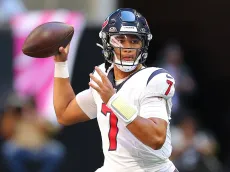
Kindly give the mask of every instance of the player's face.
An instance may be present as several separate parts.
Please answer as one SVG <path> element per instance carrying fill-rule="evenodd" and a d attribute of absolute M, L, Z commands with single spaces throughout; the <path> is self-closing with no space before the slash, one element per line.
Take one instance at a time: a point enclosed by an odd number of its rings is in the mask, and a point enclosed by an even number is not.
<path fill-rule="evenodd" d="M 137 57 L 140 53 L 140 50 L 143 44 L 142 41 L 142 39 L 136 35 L 112 35 L 110 39 L 110 44 L 113 46 L 116 57 L 117 58 L 122 61 L 135 61 Z"/>

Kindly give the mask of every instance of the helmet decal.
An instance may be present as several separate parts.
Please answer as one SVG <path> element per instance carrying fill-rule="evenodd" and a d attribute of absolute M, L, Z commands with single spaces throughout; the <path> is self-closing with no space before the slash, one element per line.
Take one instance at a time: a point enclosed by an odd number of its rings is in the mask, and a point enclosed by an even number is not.
<path fill-rule="evenodd" d="M 108 20 L 105 20 L 102 25 L 102 29 L 105 28 L 108 23 Z"/>

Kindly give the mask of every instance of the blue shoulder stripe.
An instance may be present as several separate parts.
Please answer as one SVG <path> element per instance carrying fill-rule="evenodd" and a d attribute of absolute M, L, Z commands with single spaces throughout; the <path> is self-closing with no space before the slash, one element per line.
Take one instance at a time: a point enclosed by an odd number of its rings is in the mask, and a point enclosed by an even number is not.
<path fill-rule="evenodd" d="M 157 75 L 163 73 L 168 73 L 166 70 L 162 69 L 157 69 L 159 70 L 155 70 L 149 77 L 147 81 L 146 87 L 147 86 L 151 79 Z"/>

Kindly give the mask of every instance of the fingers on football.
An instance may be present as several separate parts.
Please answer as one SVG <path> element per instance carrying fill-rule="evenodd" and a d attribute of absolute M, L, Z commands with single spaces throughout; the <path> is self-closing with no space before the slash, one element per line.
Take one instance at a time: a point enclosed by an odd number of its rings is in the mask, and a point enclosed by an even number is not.
<path fill-rule="evenodd" d="M 62 57 L 66 57 L 67 55 L 66 50 L 62 47 L 60 47 L 59 50 L 60 54 L 58 54 Z"/>
<path fill-rule="evenodd" d="M 100 87 L 104 86 L 103 85 L 103 83 L 92 74 L 89 75 L 92 80 Z"/>
<path fill-rule="evenodd" d="M 62 53 L 64 52 L 64 48 L 63 47 L 59 47 L 59 52 Z"/>
<path fill-rule="evenodd" d="M 69 51 L 69 48 L 70 44 L 68 44 L 65 48 L 63 47 L 59 47 L 59 52 L 64 55 L 67 55 Z"/>

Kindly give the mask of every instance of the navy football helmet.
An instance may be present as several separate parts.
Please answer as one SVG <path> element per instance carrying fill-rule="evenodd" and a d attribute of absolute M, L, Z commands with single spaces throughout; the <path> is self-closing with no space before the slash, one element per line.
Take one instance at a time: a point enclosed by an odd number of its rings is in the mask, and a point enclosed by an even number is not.
<path fill-rule="evenodd" d="M 110 14 L 104 22 L 102 26 L 102 28 L 99 34 L 100 39 L 101 38 L 102 42 L 103 54 L 105 59 L 106 69 L 107 70 L 110 65 L 113 64 L 117 65 L 121 70 L 123 67 L 123 71 L 128 72 L 133 70 L 139 64 L 141 64 L 145 62 L 147 58 L 148 54 L 148 49 L 149 43 L 152 38 L 152 34 L 151 33 L 147 22 L 145 18 L 139 13 L 135 10 L 130 8 L 123 8 L 116 10 L 114 13 Z M 141 47 L 136 50 L 137 54 L 133 62 L 131 63 L 127 63 L 121 60 L 121 58 L 119 62 L 118 61 L 114 61 L 114 48 L 115 48 L 113 43 L 115 42 L 116 46 L 120 44 L 116 44 L 117 41 L 113 38 L 117 35 L 133 35 L 137 37 L 142 43 L 141 42 Z M 119 46 L 120 50 L 120 51 L 125 48 Z M 136 49 L 134 48 L 127 48 L 130 49 Z M 113 39 L 111 40 L 112 37 Z"/>

